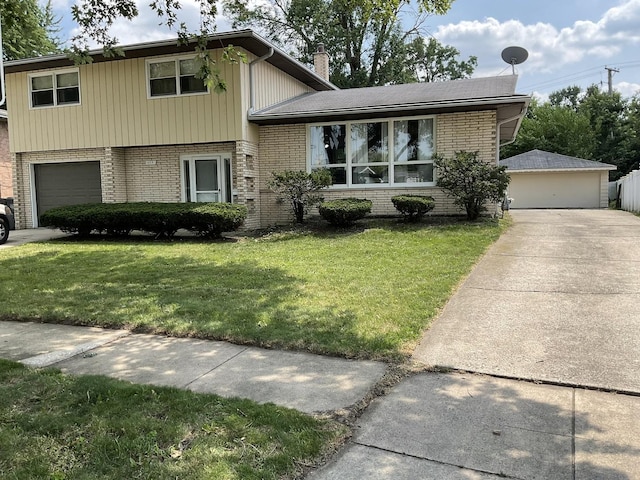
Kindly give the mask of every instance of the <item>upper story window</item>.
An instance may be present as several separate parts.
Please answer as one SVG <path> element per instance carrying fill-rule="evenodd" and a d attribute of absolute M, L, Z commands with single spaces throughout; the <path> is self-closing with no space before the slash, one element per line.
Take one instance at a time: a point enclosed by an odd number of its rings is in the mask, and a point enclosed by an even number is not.
<path fill-rule="evenodd" d="M 361 122 L 348 122 L 343 124 L 323 125 L 311 125 L 309 131 L 310 169 L 327 168 L 331 172 L 334 185 L 359 186 L 364 184 L 381 185 L 434 184 L 433 156 L 434 152 L 434 118 L 411 118 Z"/>
<path fill-rule="evenodd" d="M 79 74 L 77 70 L 71 71 L 55 72 L 44 74 L 34 74 L 29 76 L 31 103 L 31 107 L 35 108 L 40 107 L 47 107 L 80 104 L 80 97 Z"/>
<path fill-rule="evenodd" d="M 150 97 L 158 97 L 204 93 L 209 92 L 203 80 L 196 77 L 199 67 L 197 59 L 193 58 L 175 58 L 148 62 L 149 94 Z"/>

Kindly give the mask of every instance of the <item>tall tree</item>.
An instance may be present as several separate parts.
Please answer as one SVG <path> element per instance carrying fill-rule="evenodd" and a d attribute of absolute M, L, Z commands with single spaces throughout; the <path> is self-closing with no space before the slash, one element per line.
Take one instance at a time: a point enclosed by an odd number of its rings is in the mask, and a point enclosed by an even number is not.
<path fill-rule="evenodd" d="M 417 4 L 406 0 L 266 0 L 262 2 L 249 4 L 246 0 L 223 0 L 225 11 L 232 18 L 234 27 L 247 26 L 260 28 L 271 40 L 287 49 L 291 54 L 305 63 L 310 63 L 312 55 L 319 43 L 323 43 L 332 60 L 331 71 L 331 81 L 342 87 L 369 86 L 393 83 L 393 78 L 386 77 L 392 72 L 399 74 L 397 65 L 389 65 L 390 61 L 407 58 L 407 44 L 412 37 L 420 32 L 421 26 L 429 15 L 446 13 L 450 8 L 453 0 L 418 0 Z M 405 29 L 401 28 L 400 18 L 408 11 L 416 4 L 418 11 L 406 16 L 414 19 L 413 25 Z"/>
<path fill-rule="evenodd" d="M 411 57 L 408 62 L 413 68 L 416 79 L 421 82 L 432 82 L 448 80 L 452 80 L 471 77 L 477 65 L 477 57 L 473 56 L 469 57 L 466 61 L 456 59 L 461 54 L 455 47 L 441 44 L 434 38 L 430 38 L 426 43 L 423 37 L 417 37 L 410 44 Z"/>
<path fill-rule="evenodd" d="M 628 121 L 628 103 L 617 91 L 611 94 L 601 91 L 597 85 L 589 86 L 578 107 L 578 111 L 588 119 L 590 129 L 595 136 L 596 144 L 594 151 L 594 158 L 607 163 L 619 166 L 617 174 L 627 174 L 625 166 L 630 155 L 628 138 L 631 134 Z"/>
<path fill-rule="evenodd" d="M 594 133 L 591 129 L 588 117 L 568 107 L 555 105 L 548 103 L 539 104 L 533 101 L 523 121 L 515 142 L 501 149 L 501 158 L 506 158 L 535 149 L 587 159 L 595 158 L 594 153 L 596 149 L 596 139 Z"/>
<path fill-rule="evenodd" d="M 3 58 L 9 60 L 39 56 L 56 52 L 59 48 L 59 43 L 55 37 L 57 22 L 53 17 L 50 0 L 43 9 L 36 0 L 1 0 L 0 5 L 0 15 L 2 23 Z"/>
<path fill-rule="evenodd" d="M 573 85 L 551 93 L 549 99 L 550 104 L 554 106 L 565 107 L 569 107 L 577 112 L 582 94 L 581 88 L 577 85 Z"/>

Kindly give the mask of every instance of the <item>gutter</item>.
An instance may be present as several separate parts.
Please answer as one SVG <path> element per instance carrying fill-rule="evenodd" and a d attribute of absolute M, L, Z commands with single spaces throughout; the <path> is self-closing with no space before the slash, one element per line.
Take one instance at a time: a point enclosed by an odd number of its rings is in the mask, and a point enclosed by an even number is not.
<path fill-rule="evenodd" d="M 264 61 L 271 57 L 274 53 L 274 48 L 270 46 L 268 52 L 264 55 L 260 57 L 253 60 L 249 65 L 249 78 L 250 100 L 250 104 L 248 112 L 248 115 L 250 115 L 254 112 L 255 106 L 255 84 L 254 66 L 259 63 Z"/>
<path fill-rule="evenodd" d="M 528 104 L 529 97 L 524 96 L 520 97 L 496 97 L 473 101 L 468 99 L 464 100 L 447 100 L 438 102 L 420 103 L 415 103 L 399 105 L 387 105 L 355 107 L 343 109 L 344 108 L 338 108 L 308 112 L 290 112 L 270 114 L 252 114 L 248 120 L 257 122 L 264 121 L 289 120 L 306 119 L 339 115 L 375 114 L 381 112 L 395 112 L 414 111 L 418 109 L 428 109 L 462 107 L 477 107 L 519 103 L 520 100 L 523 103 Z M 522 117 L 524 114 L 524 108 L 523 112 L 517 116 L 500 122 L 500 124 L 509 122 Z"/>

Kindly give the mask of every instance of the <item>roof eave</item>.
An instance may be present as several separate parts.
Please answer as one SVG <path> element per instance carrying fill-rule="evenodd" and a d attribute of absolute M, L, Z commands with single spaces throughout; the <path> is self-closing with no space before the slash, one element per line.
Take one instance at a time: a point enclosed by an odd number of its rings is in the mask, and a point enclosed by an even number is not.
<path fill-rule="evenodd" d="M 231 44 L 243 48 L 259 57 L 265 54 L 270 48 L 274 49 L 274 55 L 267 61 L 277 67 L 316 90 L 335 90 L 339 88 L 318 75 L 300 62 L 290 56 L 250 29 L 218 33 L 210 36 L 208 42 L 221 42 L 221 47 Z M 193 43 L 186 45 L 178 45 L 178 38 L 120 46 L 125 53 L 125 57 L 104 57 L 102 49 L 90 50 L 89 55 L 97 62 L 114 61 L 156 55 L 186 53 L 192 51 Z M 4 63 L 5 72 L 10 73 L 68 66 L 74 66 L 73 62 L 65 53 L 25 59 L 8 61 Z"/>
<path fill-rule="evenodd" d="M 616 166 L 609 165 L 601 167 L 585 167 L 587 168 L 580 167 L 558 168 L 551 168 L 529 169 L 511 169 L 507 167 L 507 173 L 532 173 L 549 172 L 560 173 L 572 171 L 595 172 L 595 171 L 602 172 L 608 171 L 617 170 Z"/>
<path fill-rule="evenodd" d="M 256 113 L 249 116 L 249 120 L 257 124 L 302 123 L 316 119 L 323 119 L 351 117 L 357 116 L 370 117 L 378 115 L 393 116 L 389 114 L 405 114 L 409 112 L 425 112 L 432 111 L 436 113 L 443 110 L 467 110 L 476 108 L 485 109 L 510 104 L 521 104 L 526 108 L 531 98 L 523 94 L 509 97 L 496 97 L 480 99 L 451 100 L 436 102 L 421 102 L 399 105 L 390 105 L 343 109 L 321 110 L 309 112 L 302 112 L 275 114 L 264 114 Z"/>

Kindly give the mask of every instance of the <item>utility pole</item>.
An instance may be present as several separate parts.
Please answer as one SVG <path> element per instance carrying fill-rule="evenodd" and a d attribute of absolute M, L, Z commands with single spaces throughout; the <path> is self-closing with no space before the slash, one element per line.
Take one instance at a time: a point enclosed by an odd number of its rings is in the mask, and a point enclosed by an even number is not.
<path fill-rule="evenodd" d="M 607 70 L 608 76 L 608 92 L 610 96 L 613 92 L 613 73 L 619 73 L 620 70 L 618 69 L 613 68 L 609 67 L 605 67 L 605 70 Z"/>

